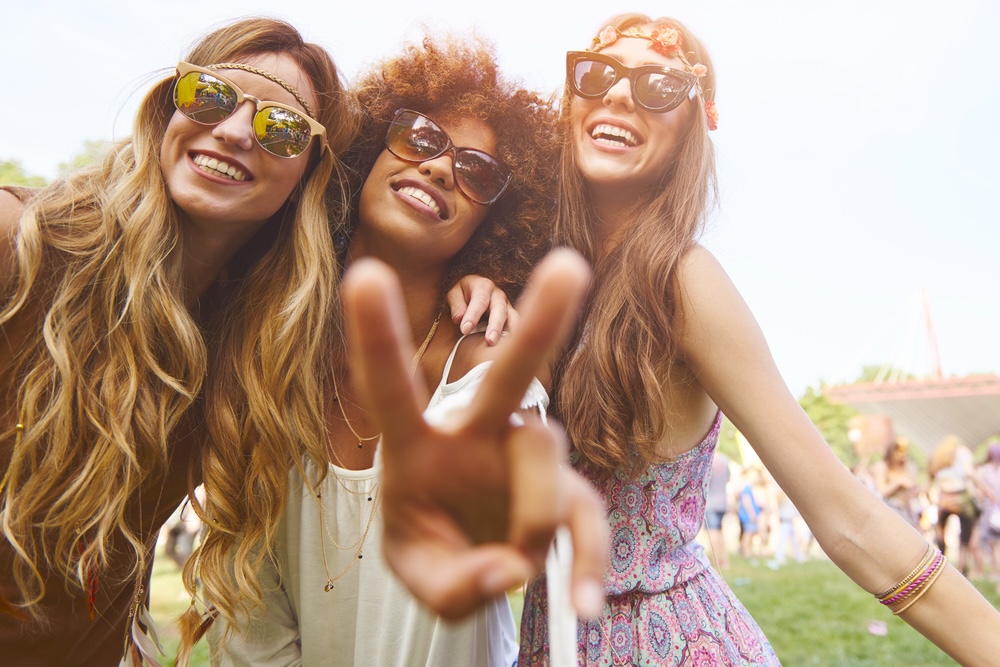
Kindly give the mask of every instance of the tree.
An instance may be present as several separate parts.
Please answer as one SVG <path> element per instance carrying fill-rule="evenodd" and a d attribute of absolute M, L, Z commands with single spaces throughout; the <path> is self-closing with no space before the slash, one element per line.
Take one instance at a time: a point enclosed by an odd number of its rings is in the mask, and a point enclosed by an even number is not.
<path fill-rule="evenodd" d="M 26 174 L 19 160 L 0 160 L 0 185 L 16 185 L 34 187 L 39 187 L 43 186 L 47 183 L 43 177 Z"/>
<path fill-rule="evenodd" d="M 824 396 L 821 391 L 809 387 L 798 402 L 838 457 L 843 462 L 849 467 L 853 467 L 857 458 L 852 445 L 848 437 L 848 420 L 859 413 L 847 405 L 833 403 Z"/>
<path fill-rule="evenodd" d="M 72 156 L 69 162 L 60 163 L 58 167 L 58 171 L 60 178 L 65 178 L 73 172 L 85 167 L 98 163 L 102 158 L 109 145 L 106 141 L 85 140 L 83 146 L 83 148 Z"/>

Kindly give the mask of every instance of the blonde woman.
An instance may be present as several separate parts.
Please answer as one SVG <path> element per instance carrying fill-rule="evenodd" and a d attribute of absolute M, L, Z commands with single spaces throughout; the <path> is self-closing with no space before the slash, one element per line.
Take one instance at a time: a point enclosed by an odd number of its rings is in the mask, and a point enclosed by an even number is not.
<path fill-rule="evenodd" d="M 213 526 L 202 572 L 228 614 L 240 594 L 258 591 L 255 556 L 239 552 L 233 570 L 216 571 L 211 555 L 238 531 L 251 543 L 269 537 L 268 506 L 247 517 L 232 510 L 239 498 L 273 486 L 283 490 L 289 453 L 284 441 L 291 427 L 307 436 L 323 431 L 322 413 L 303 399 L 316 383 L 314 369 L 327 360 L 317 324 L 329 318 L 337 274 L 329 221 L 343 218 L 339 154 L 353 138 L 355 118 L 330 55 L 281 21 L 249 18 L 208 33 L 143 99 L 131 137 L 116 144 L 101 164 L 37 192 L 0 191 L 0 294 L 2 405 L 0 539 L 0 654 L 5 665 L 112 664 L 138 664 L 153 645 L 142 633 L 153 545 L 159 528 L 190 489 L 204 479 L 209 497 L 204 513 Z M 95 73 L 95 92 L 114 84 L 114 67 Z"/>
<path fill-rule="evenodd" d="M 961 572 L 967 576 L 973 535 L 980 511 L 976 501 L 981 492 L 981 484 L 974 463 L 973 453 L 958 436 L 951 435 L 943 439 L 932 453 L 928 461 L 928 474 L 932 488 L 937 497 L 938 520 L 935 526 L 937 545 L 940 550 L 946 551 L 945 535 L 948 522 L 954 515 L 959 523 L 959 544 L 956 565 Z"/>

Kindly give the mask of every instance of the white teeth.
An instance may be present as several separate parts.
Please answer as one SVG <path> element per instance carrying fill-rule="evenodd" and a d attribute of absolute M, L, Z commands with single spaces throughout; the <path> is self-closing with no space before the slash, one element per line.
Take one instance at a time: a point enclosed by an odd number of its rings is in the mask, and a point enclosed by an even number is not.
<path fill-rule="evenodd" d="M 200 154 L 194 156 L 193 161 L 204 171 L 219 176 L 226 177 L 236 181 L 246 181 L 247 177 L 241 170 L 223 161 Z"/>
<path fill-rule="evenodd" d="M 410 186 L 406 186 L 399 188 L 398 192 L 416 199 L 429 207 L 440 217 L 441 213 L 440 208 L 435 200 L 426 192 L 418 188 Z"/>
<path fill-rule="evenodd" d="M 599 142 L 611 145 L 619 146 L 623 145 L 632 146 L 638 145 L 639 141 L 629 130 L 620 127 L 605 123 L 601 123 L 594 127 L 592 131 L 592 137 Z"/>

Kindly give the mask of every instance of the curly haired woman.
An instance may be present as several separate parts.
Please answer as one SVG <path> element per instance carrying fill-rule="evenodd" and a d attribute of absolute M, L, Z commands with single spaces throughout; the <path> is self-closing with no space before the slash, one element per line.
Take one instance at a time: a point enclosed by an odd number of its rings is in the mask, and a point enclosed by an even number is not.
<path fill-rule="evenodd" d="M 356 120 L 330 56 L 280 20 L 249 19 L 219 28 L 199 41 L 172 75 L 156 84 L 142 101 L 131 137 L 116 144 L 101 164 L 36 192 L 0 190 L 0 294 L 2 406 L 0 540 L 0 651 L 5 665 L 116 664 L 120 658 L 137 665 L 151 644 L 142 634 L 153 545 L 161 525 L 191 488 L 204 479 L 210 496 L 206 511 L 213 525 L 205 564 L 211 563 L 212 547 L 228 552 L 233 534 L 243 534 L 247 543 L 270 539 L 274 524 L 231 511 L 228 501 L 273 487 L 284 493 L 289 452 L 283 440 L 291 427 L 308 436 L 324 430 L 323 412 L 300 398 L 316 385 L 314 369 L 328 361 L 318 324 L 329 320 L 338 273 L 328 223 L 346 210 L 336 185 L 344 181 L 338 156 L 353 139 Z M 235 568 L 207 581 L 224 614 L 234 608 L 238 589 L 256 591 L 259 556 L 247 550 L 236 555 Z"/>
<path fill-rule="evenodd" d="M 365 179 L 357 194 L 354 229 L 344 234 L 346 265 L 354 265 L 364 258 L 377 258 L 399 273 L 416 353 L 410 370 L 436 389 L 427 410 L 437 413 L 468 403 L 495 352 L 478 332 L 465 337 L 459 327 L 442 318 L 443 287 L 473 270 L 516 294 L 547 248 L 553 211 L 557 147 L 553 112 L 547 101 L 501 77 L 491 49 L 477 40 L 427 39 L 375 68 L 357 87 L 364 121 L 349 161 Z M 326 410 L 330 438 L 317 444 L 304 468 L 292 470 L 288 501 L 274 547 L 276 560 L 265 576 L 271 579 L 263 615 L 253 613 L 223 636 L 221 627 L 213 628 L 215 657 L 223 664 L 250 665 L 320 664 L 334 654 L 343 665 L 510 665 L 516 659 L 515 627 L 506 597 L 501 595 L 456 624 L 433 615 L 417 602 L 390 573 L 381 553 L 380 466 L 375 446 L 380 433 L 371 415 L 360 407 L 356 387 L 339 346 L 328 380 Z M 536 380 L 521 406 L 544 411 L 548 397 Z"/>

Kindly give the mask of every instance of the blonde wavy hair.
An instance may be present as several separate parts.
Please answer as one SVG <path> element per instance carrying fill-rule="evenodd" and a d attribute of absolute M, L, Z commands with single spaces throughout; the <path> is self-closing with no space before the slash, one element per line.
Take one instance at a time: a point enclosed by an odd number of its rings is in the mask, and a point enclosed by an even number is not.
<path fill-rule="evenodd" d="M 331 368 L 332 341 L 340 338 L 337 323 L 339 274 L 332 238 L 333 230 L 345 227 L 349 201 L 348 178 L 339 156 L 352 144 L 358 125 L 357 106 L 328 53 L 320 46 L 305 42 L 291 26 L 270 22 L 253 31 L 246 23 L 217 33 L 207 49 L 203 45 L 192 54 L 195 64 L 208 64 L 265 52 L 289 53 L 310 80 L 319 100 L 316 119 L 325 126 L 331 150 L 323 153 L 300 190 L 243 253 L 253 263 L 235 268 L 232 282 L 219 283 L 228 301 L 207 326 L 214 343 L 205 390 L 206 434 L 200 456 L 206 500 L 202 507 L 192 496 L 192 504 L 208 528 L 204 541 L 184 569 L 185 585 L 193 593 L 199 583 L 205 598 L 233 625 L 238 614 L 261 603 L 262 588 L 257 574 L 270 551 L 287 496 L 289 466 L 301 466 L 305 443 L 326 442 L 326 426 L 322 399 L 323 369 Z"/>
<path fill-rule="evenodd" d="M 282 21 L 254 17 L 216 29 L 197 43 L 185 59 L 202 66 L 269 52 L 290 53 L 309 78 L 318 96 L 317 120 L 327 128 L 331 151 L 314 150 L 307 173 L 288 202 L 234 258 L 224 275 L 191 312 L 185 304 L 182 280 L 184 216 L 169 197 L 160 167 L 160 147 L 172 113 L 172 77 L 157 83 L 141 102 L 131 137 L 115 144 L 101 164 L 42 190 L 26 202 L 16 246 L 17 277 L 1 289 L 0 325 L 40 332 L 26 337 L 11 367 L 0 369 L 9 399 L 14 400 L 24 428 L 8 466 L 0 516 L 3 533 L 16 554 L 13 575 L 22 598 L 13 602 L 38 619 L 47 569 L 58 573 L 70 587 L 85 590 L 91 568 L 105 570 L 101 575 L 129 580 L 148 567 L 143 536 L 135 528 L 135 501 L 164 483 L 173 444 L 196 428 L 196 451 L 187 480 L 190 489 L 203 477 L 209 498 L 199 510 L 212 529 L 203 547 L 201 578 L 224 614 L 235 608 L 236 591 L 260 593 L 255 574 L 261 555 L 244 548 L 223 565 L 237 535 L 244 545 L 260 545 L 271 540 L 280 509 L 247 500 L 261 489 L 281 487 L 260 497 L 283 498 L 291 442 L 323 432 L 323 417 L 311 396 L 324 352 L 322 323 L 329 320 L 338 278 L 330 238 L 329 220 L 344 217 L 346 195 L 328 196 L 328 184 L 344 182 L 338 155 L 352 140 L 357 117 L 329 55 Z M 123 537 L 135 558 L 129 573 L 106 572 L 113 548 Z M 13 429 L 6 430 L 5 443 L 14 440 Z"/>
<path fill-rule="evenodd" d="M 702 233 L 706 215 L 716 196 L 714 148 L 709 137 L 703 104 L 715 96 L 715 71 L 706 48 L 682 23 L 667 17 L 652 19 L 646 15 L 631 13 L 616 16 L 601 24 L 623 30 L 635 26 L 667 24 L 679 30 L 688 62 L 705 64 L 709 71 L 700 81 L 703 90 L 694 100 L 687 127 L 648 195 L 630 210 L 631 225 L 619 244 L 599 259 L 595 234 L 598 222 L 586 187 L 578 171 L 569 125 L 573 97 L 567 84 L 564 92 L 562 110 L 564 144 L 560 172 L 560 194 L 554 234 L 555 244 L 577 248 L 594 266 L 594 286 L 573 345 L 555 375 L 555 409 L 580 457 L 605 473 L 620 469 L 634 474 L 641 466 L 654 460 L 656 446 L 670 435 L 664 377 L 678 355 L 676 340 L 681 314 L 677 295 L 676 270 L 681 256 L 693 246 Z"/>

